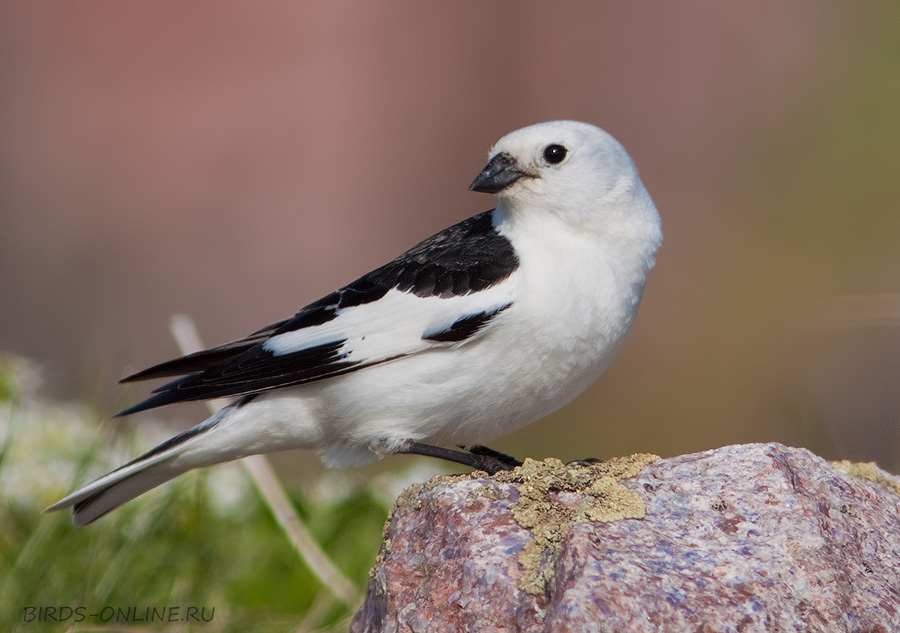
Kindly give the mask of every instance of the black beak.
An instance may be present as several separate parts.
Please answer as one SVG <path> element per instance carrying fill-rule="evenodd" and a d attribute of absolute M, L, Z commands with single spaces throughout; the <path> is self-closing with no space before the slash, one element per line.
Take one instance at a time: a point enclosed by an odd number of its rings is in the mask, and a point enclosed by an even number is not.
<path fill-rule="evenodd" d="M 501 152 L 495 155 L 470 185 L 469 190 L 471 191 L 496 194 L 527 174 L 518 169 L 517 163 L 510 155 Z"/>

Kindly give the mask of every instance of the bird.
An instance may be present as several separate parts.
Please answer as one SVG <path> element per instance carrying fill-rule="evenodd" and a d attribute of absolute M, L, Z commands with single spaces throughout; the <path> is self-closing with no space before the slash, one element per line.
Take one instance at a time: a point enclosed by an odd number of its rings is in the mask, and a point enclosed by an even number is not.
<path fill-rule="evenodd" d="M 616 355 L 634 321 L 662 236 L 660 218 L 629 154 L 611 134 L 591 124 L 574 121 L 548 121 L 509 132 L 491 147 L 486 165 L 468 189 L 497 196 L 497 205 L 432 235 L 388 263 L 283 319 L 240 339 L 165 362 L 122 379 L 126 382 L 173 377 L 144 401 L 118 414 L 122 416 L 173 403 L 219 398 L 234 399 L 208 419 L 55 503 L 46 512 L 72 508 L 75 525 L 89 524 L 124 503 L 188 471 L 252 455 L 292 449 L 315 449 L 325 466 L 349 468 L 395 453 L 435 456 L 492 473 L 522 464 L 514 458 L 486 447 L 484 443 L 539 420 L 573 400 L 599 377 Z"/>

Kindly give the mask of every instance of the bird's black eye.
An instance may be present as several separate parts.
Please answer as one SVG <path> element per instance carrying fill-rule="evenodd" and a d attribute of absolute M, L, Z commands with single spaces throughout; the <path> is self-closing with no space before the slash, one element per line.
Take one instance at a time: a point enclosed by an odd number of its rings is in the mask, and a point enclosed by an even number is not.
<path fill-rule="evenodd" d="M 564 146 L 557 144 L 551 144 L 544 149 L 543 156 L 546 161 L 551 164 L 559 164 L 564 160 L 567 154 L 567 150 Z"/>

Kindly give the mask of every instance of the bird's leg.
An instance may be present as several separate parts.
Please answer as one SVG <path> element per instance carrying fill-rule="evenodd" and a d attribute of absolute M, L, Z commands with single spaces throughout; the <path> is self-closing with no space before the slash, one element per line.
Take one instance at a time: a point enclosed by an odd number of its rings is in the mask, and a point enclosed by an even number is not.
<path fill-rule="evenodd" d="M 413 441 L 408 441 L 401 446 L 397 453 L 421 455 L 442 459 L 474 468 L 492 475 L 504 470 L 510 470 L 519 463 L 509 457 L 488 449 L 489 454 L 482 454 L 474 452 L 459 451 Z M 502 455 L 506 460 L 497 456 Z"/>

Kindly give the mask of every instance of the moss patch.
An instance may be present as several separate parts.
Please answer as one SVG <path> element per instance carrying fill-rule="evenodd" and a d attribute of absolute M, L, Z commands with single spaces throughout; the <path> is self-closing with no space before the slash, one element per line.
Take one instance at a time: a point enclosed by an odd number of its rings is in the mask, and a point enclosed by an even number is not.
<path fill-rule="evenodd" d="M 642 518 L 646 515 L 643 497 L 619 484 L 620 479 L 635 476 L 645 466 L 660 458 L 654 454 L 636 454 L 631 456 L 583 466 L 569 466 L 554 457 L 539 461 L 526 459 L 524 464 L 515 470 L 496 474 L 494 480 L 517 484 L 520 497 L 513 510 L 513 515 L 518 524 L 532 532 L 533 540 L 526 545 L 518 558 L 525 571 L 521 588 L 531 594 L 543 593 L 553 573 L 555 559 L 567 535 L 573 526 L 587 521 L 606 522 L 629 518 Z"/>

